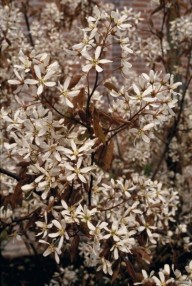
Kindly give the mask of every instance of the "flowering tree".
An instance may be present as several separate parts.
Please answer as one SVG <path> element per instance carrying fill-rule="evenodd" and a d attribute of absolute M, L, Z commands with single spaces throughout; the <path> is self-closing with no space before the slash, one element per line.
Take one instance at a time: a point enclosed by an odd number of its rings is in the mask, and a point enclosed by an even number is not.
<path fill-rule="evenodd" d="M 44 256 L 53 255 L 58 265 L 58 270 L 49 285 L 110 285 L 111 281 L 120 285 L 190 285 L 192 281 L 192 263 L 186 257 L 184 265 L 179 264 L 181 256 L 190 257 L 192 241 L 190 203 L 189 196 L 191 168 L 191 112 L 190 97 L 192 36 L 190 3 L 177 1 L 153 1 L 147 32 L 143 33 L 141 27 L 145 20 L 131 9 L 113 10 L 111 6 L 88 0 L 86 1 L 63 1 L 47 4 L 41 12 L 41 17 L 34 11 L 30 9 L 28 2 L 16 7 L 11 2 L 1 6 L 1 70 L 2 108 L 1 199 L 3 203 L 1 209 L 2 228 L 4 241 L 8 241 L 10 236 L 31 238 L 30 244 L 36 252 L 42 252 Z M 132 66 L 137 59 L 146 61 L 146 70 L 139 76 Z M 119 58 L 113 58 L 112 53 L 115 46 L 119 47 Z M 158 12 L 161 16 L 162 22 L 155 25 L 155 17 Z M 79 18 L 75 20 L 73 11 L 79 11 Z M 81 42 L 77 41 L 76 33 L 81 33 Z M 25 20 L 27 31 L 23 27 L 23 19 Z M 77 28 L 81 21 L 82 29 Z"/>

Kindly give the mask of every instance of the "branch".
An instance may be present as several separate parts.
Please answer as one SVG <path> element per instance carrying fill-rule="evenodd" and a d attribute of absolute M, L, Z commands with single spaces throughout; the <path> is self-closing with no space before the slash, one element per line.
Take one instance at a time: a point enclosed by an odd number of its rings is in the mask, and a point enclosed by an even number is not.
<path fill-rule="evenodd" d="M 9 171 L 5 169 L 0 167 L 0 173 L 4 174 L 18 181 L 20 181 L 20 177 L 16 174 Z"/>
<path fill-rule="evenodd" d="M 35 46 L 31 33 L 30 25 L 28 16 L 27 11 L 27 7 L 25 3 L 22 3 L 23 13 L 26 24 L 27 29 L 28 33 L 29 40 L 31 44 L 32 48 L 33 47 Z"/>
<path fill-rule="evenodd" d="M 167 154 L 168 150 L 173 138 L 176 134 L 178 130 L 178 126 L 181 118 L 182 110 L 183 112 L 184 101 L 186 94 L 186 92 L 188 88 L 191 81 L 192 77 L 191 77 L 186 85 L 185 85 L 182 97 L 180 104 L 180 108 L 176 119 L 174 125 L 172 129 L 171 127 L 171 132 L 170 134 L 163 152 L 160 158 L 156 168 L 151 178 L 153 180 L 154 180 L 158 172 L 166 154 Z"/>
<path fill-rule="evenodd" d="M 92 195 L 93 181 L 94 179 L 92 174 L 90 178 L 90 183 L 88 193 L 88 205 L 91 206 L 92 202 Z M 91 165 L 93 165 L 94 159 L 94 153 L 92 153 L 91 156 Z"/>
<path fill-rule="evenodd" d="M 70 120 L 74 121 L 74 122 L 79 124 L 85 127 L 87 127 L 84 123 L 75 118 L 69 117 L 67 115 L 63 114 L 58 110 L 56 109 L 52 103 L 50 103 L 46 97 L 42 95 L 42 99 L 45 100 L 45 104 L 47 103 L 50 107 L 62 117 L 67 119 Z M 43 104 L 43 101 L 42 102 Z"/>
<path fill-rule="evenodd" d="M 87 95 L 89 96 L 88 97 L 86 107 L 86 115 L 88 120 L 87 120 L 89 124 L 90 110 L 90 102 L 93 95 L 97 87 L 98 80 L 99 74 L 96 70 L 96 76 L 94 85 L 91 93 Z"/>

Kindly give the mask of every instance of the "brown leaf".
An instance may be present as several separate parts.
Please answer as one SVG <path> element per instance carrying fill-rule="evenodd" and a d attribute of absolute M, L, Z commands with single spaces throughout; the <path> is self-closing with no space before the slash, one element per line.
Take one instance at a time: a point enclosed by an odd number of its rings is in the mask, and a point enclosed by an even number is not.
<path fill-rule="evenodd" d="M 150 255 L 151 254 L 148 254 L 144 248 L 140 247 L 136 249 L 136 253 L 142 257 L 142 261 L 143 260 L 147 262 L 150 263 L 152 259 Z"/>
<path fill-rule="evenodd" d="M 115 281 L 118 277 L 120 270 L 120 264 L 119 262 L 113 270 L 113 273 L 111 281 L 111 283 L 114 283 Z"/>
<path fill-rule="evenodd" d="M 89 229 L 86 223 L 82 222 L 80 225 L 80 229 L 83 234 L 88 237 L 90 236 L 89 231 Z"/>
<path fill-rule="evenodd" d="M 96 153 L 96 161 L 98 165 L 106 171 L 110 169 L 111 167 L 112 162 L 113 158 L 114 145 L 112 141 L 110 141 L 110 143 L 106 145 L 104 145 L 99 148 L 98 149 Z"/>
<path fill-rule="evenodd" d="M 108 123 L 112 124 L 116 124 L 118 125 L 122 123 L 127 123 L 127 121 L 126 121 L 120 117 L 118 117 L 110 113 L 105 112 L 101 110 L 94 108 L 94 113 L 95 111 L 98 115 L 100 119 L 100 121 L 104 124 Z"/>
<path fill-rule="evenodd" d="M 82 88 L 77 96 L 74 97 L 72 101 L 74 106 L 74 108 L 78 108 L 82 109 L 84 105 L 85 99 L 85 90 L 86 89 Z"/>
<path fill-rule="evenodd" d="M 82 122 L 87 123 L 87 118 L 86 113 L 82 110 L 78 110 L 78 114 Z"/>
<path fill-rule="evenodd" d="M 118 90 L 114 84 L 110 82 L 106 82 L 105 81 L 104 86 L 111 91 L 113 90 L 117 92 L 118 92 Z"/>
<path fill-rule="evenodd" d="M 30 175 L 26 174 L 28 166 L 32 163 L 23 161 L 19 163 L 18 162 L 17 166 L 20 167 L 19 174 L 19 176 L 21 180 L 26 180 L 24 179 L 30 178 Z"/>
<path fill-rule="evenodd" d="M 41 212 L 41 207 L 38 207 L 31 216 L 28 221 L 25 227 L 27 228 L 25 229 L 29 229 L 30 227 L 35 225 L 35 222 L 39 220 L 39 216 Z"/>
<path fill-rule="evenodd" d="M 75 76 L 71 79 L 69 86 L 69 89 L 71 89 L 77 85 L 77 84 L 80 80 L 82 76 L 82 75 L 79 74 Z"/>
<path fill-rule="evenodd" d="M 71 262 L 73 263 L 75 260 L 77 256 L 78 249 L 79 243 L 80 240 L 79 235 L 75 235 L 75 236 L 72 241 L 71 243 L 70 250 L 70 254 Z"/>
<path fill-rule="evenodd" d="M 126 260 L 125 262 L 127 267 L 127 270 L 129 274 L 132 278 L 135 282 L 136 280 L 136 276 L 137 276 L 135 271 L 130 261 Z"/>
<path fill-rule="evenodd" d="M 22 190 L 21 188 L 23 184 L 20 182 L 15 186 L 14 193 L 9 195 L 5 198 L 5 205 L 6 205 L 10 204 L 13 209 L 17 207 L 18 205 L 21 206 L 22 202 Z"/>
<path fill-rule="evenodd" d="M 106 139 L 106 135 L 105 135 L 101 126 L 100 123 L 98 115 L 96 112 L 93 112 L 93 126 L 94 132 L 97 138 L 98 137 L 101 141 L 101 142 L 105 143 Z"/>

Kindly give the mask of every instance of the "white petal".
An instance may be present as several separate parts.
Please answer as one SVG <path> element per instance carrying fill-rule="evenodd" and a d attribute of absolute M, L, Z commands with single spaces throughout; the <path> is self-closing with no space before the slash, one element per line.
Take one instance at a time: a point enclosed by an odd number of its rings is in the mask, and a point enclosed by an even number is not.
<path fill-rule="evenodd" d="M 44 176 L 45 175 L 41 175 L 39 176 L 35 179 L 36 184 L 37 183 L 40 182 Z"/>
<path fill-rule="evenodd" d="M 153 128 L 155 124 L 153 123 L 148 123 L 150 124 L 145 125 L 143 129 L 144 130 L 148 130 L 152 128 L 152 126 Z"/>
<path fill-rule="evenodd" d="M 95 226 L 89 221 L 87 223 L 88 228 L 93 231 L 95 230 Z"/>
<path fill-rule="evenodd" d="M 58 237 L 59 235 L 58 231 L 57 233 L 50 233 L 48 236 L 52 238 Z"/>
<path fill-rule="evenodd" d="M 71 101 L 68 100 L 70 99 L 66 98 L 65 101 L 66 101 L 66 105 L 71 108 L 75 107 L 74 106 Z"/>
<path fill-rule="evenodd" d="M 52 87 L 56 85 L 56 83 L 54 82 L 45 82 L 44 85 L 50 87 Z"/>
<path fill-rule="evenodd" d="M 69 77 L 67 77 L 64 83 L 63 88 L 64 86 L 64 90 L 65 92 L 68 88 L 70 83 L 71 78 Z"/>
<path fill-rule="evenodd" d="M 90 61 L 92 61 L 93 60 L 91 56 L 86 52 L 88 51 L 85 51 L 81 53 L 83 57 Z"/>
<path fill-rule="evenodd" d="M 142 134 L 142 138 L 144 142 L 145 141 L 147 143 L 151 142 L 150 141 L 150 138 L 148 137 L 144 134 Z"/>
<path fill-rule="evenodd" d="M 99 65 L 95 65 L 97 66 L 95 67 L 97 72 L 102 72 L 103 70 Z"/>
<path fill-rule="evenodd" d="M 20 85 L 22 83 L 20 81 L 16 80 L 8 80 L 8 83 L 12 85 Z"/>
<path fill-rule="evenodd" d="M 83 158 L 82 157 L 78 159 L 77 164 L 77 168 L 79 169 L 81 165 Z"/>
<path fill-rule="evenodd" d="M 51 222 L 59 229 L 61 229 L 61 224 L 58 222 L 60 221 L 54 220 Z"/>
<path fill-rule="evenodd" d="M 86 173 L 93 169 L 92 167 L 86 167 L 81 169 L 81 173 Z"/>
<path fill-rule="evenodd" d="M 40 79 L 41 79 L 41 73 L 40 69 L 38 65 L 35 65 L 34 68 L 36 76 Z"/>
<path fill-rule="evenodd" d="M 23 82 L 26 84 L 33 84 L 31 85 L 36 84 L 39 82 L 37 80 L 31 79 L 27 79 Z"/>
<path fill-rule="evenodd" d="M 63 150 L 62 151 L 66 154 L 64 155 L 68 154 L 66 155 L 72 155 L 73 154 L 72 150 L 71 150 L 67 148 L 63 148 Z"/>
<path fill-rule="evenodd" d="M 60 162 L 61 161 L 61 157 L 59 153 L 58 152 L 54 152 L 54 156 L 56 159 L 56 160 Z"/>
<path fill-rule="evenodd" d="M 44 258 L 45 257 L 52 253 L 51 248 L 47 248 L 45 252 L 43 254 Z"/>
<path fill-rule="evenodd" d="M 69 170 L 74 171 L 74 169 L 70 164 L 66 163 L 65 166 L 65 168 Z"/>
<path fill-rule="evenodd" d="M 63 200 L 61 200 L 61 203 L 64 209 L 68 209 L 67 203 Z"/>
<path fill-rule="evenodd" d="M 61 249 L 63 245 L 64 238 L 63 235 L 60 239 L 58 246 L 59 249 Z"/>
<path fill-rule="evenodd" d="M 76 176 L 76 174 L 74 173 L 70 174 L 72 175 L 67 176 L 67 180 L 69 181 L 73 180 Z"/>
<path fill-rule="evenodd" d="M 43 91 L 43 85 L 42 84 L 38 87 L 37 91 L 37 95 L 40 95 Z"/>
<path fill-rule="evenodd" d="M 159 275 L 161 282 L 165 282 L 165 277 L 163 272 L 159 272 Z"/>
<path fill-rule="evenodd" d="M 100 59 L 102 60 L 99 60 L 99 63 L 103 64 L 113 62 L 110 60 L 104 59 Z"/>
<path fill-rule="evenodd" d="M 70 97 L 74 97 L 78 95 L 80 91 L 81 90 L 76 90 L 68 92 L 68 94 Z"/>
<path fill-rule="evenodd" d="M 137 95 L 140 95 L 140 91 L 137 85 L 133 83 L 133 86 L 132 84 L 133 89 Z"/>
<path fill-rule="evenodd" d="M 78 178 L 84 183 L 86 183 L 86 179 L 80 174 L 78 174 Z"/>
<path fill-rule="evenodd" d="M 152 102 L 156 100 L 157 99 L 150 97 L 152 98 L 148 97 L 144 97 L 143 99 L 142 97 L 143 101 L 150 102 Z"/>
<path fill-rule="evenodd" d="M 52 75 L 56 72 L 53 70 L 49 70 L 44 77 L 44 79 L 45 81 L 51 77 L 52 77 Z"/>
<path fill-rule="evenodd" d="M 144 226 L 140 226 L 139 228 L 138 226 L 138 231 L 141 232 L 146 228 Z"/>
<path fill-rule="evenodd" d="M 23 80 L 23 79 L 20 75 L 16 69 L 14 69 L 14 72 L 17 78 L 21 81 Z"/>
<path fill-rule="evenodd" d="M 76 152 L 77 148 L 76 145 L 74 141 L 75 140 L 71 140 L 71 146 L 74 152 L 75 150 Z"/>
<path fill-rule="evenodd" d="M 152 92 L 153 89 L 151 85 L 143 92 L 143 96 L 145 96 Z"/>
<path fill-rule="evenodd" d="M 40 61 L 42 61 L 46 59 L 48 55 L 47 53 L 42 53 L 41 56 Z"/>
<path fill-rule="evenodd" d="M 114 257 L 117 261 L 118 257 L 119 257 L 117 248 L 115 248 L 114 251 Z"/>
<path fill-rule="evenodd" d="M 55 254 L 55 259 L 57 264 L 59 264 L 60 260 L 58 255 L 56 251 Z"/>
<path fill-rule="evenodd" d="M 101 46 L 99 46 L 97 48 L 96 47 L 95 56 L 96 61 L 99 57 L 101 53 Z"/>
<path fill-rule="evenodd" d="M 84 66 L 83 65 L 82 70 L 83 72 L 87 72 L 91 69 L 93 65 L 92 64 L 88 64 Z"/>
<path fill-rule="evenodd" d="M 32 183 L 30 184 L 28 184 L 21 187 L 22 190 L 24 191 L 28 191 L 34 189 L 34 184 Z"/>

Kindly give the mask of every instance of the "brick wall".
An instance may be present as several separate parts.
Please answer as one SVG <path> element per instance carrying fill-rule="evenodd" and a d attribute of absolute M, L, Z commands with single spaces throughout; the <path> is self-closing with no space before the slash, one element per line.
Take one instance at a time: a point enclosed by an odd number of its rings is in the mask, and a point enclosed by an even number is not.
<path fill-rule="evenodd" d="M 135 11 L 137 12 L 141 12 L 141 18 L 145 19 L 144 20 L 143 23 L 141 27 L 143 30 L 143 31 L 147 29 L 146 21 L 149 16 L 149 8 L 151 7 L 150 0 L 104 0 L 104 2 L 108 3 L 112 3 L 117 9 L 122 10 L 124 7 L 131 8 Z M 140 59 L 138 61 L 132 62 L 131 62 L 133 65 L 133 67 L 138 74 L 142 74 L 140 73 L 145 72 L 150 69 L 147 66 L 146 68 L 146 63 Z M 115 58 L 119 56 L 120 54 L 120 49 L 116 46 L 113 47 L 112 57 Z M 113 67 L 116 68 L 116 67 L 117 66 Z"/>
<path fill-rule="evenodd" d="M 129 8 L 133 8 L 136 11 L 141 12 L 141 16 L 144 20 L 142 26 L 141 25 L 142 33 L 144 33 L 148 28 L 147 24 L 147 20 L 150 16 L 149 12 L 150 8 L 152 8 L 151 4 L 151 0 L 100 0 L 106 3 L 112 3 L 116 8 L 120 10 L 124 8 L 125 7 Z M 135 62 L 130 61 L 133 65 L 133 67 L 139 74 L 145 71 L 149 71 L 149 67 L 147 67 L 145 62 L 140 59 L 139 60 Z M 37 10 L 45 5 L 45 3 L 50 2 L 54 2 L 58 4 L 60 0 L 30 0 L 29 3 L 33 5 L 36 9 Z M 117 46 L 113 46 L 112 51 L 111 58 L 115 59 L 116 58 L 120 56 L 120 50 Z M 157 25 L 162 21 L 162 14 L 156 14 L 154 18 Z M 116 63 L 114 63 L 112 68 L 116 69 L 117 67 Z M 21 1 L 19 0 L 15 0 L 19 3 L 21 3 Z M 79 40 L 77 37 L 77 41 Z M 182 1 L 185 2 L 185 0 Z M 162 67 L 159 68 L 162 69 Z"/>

